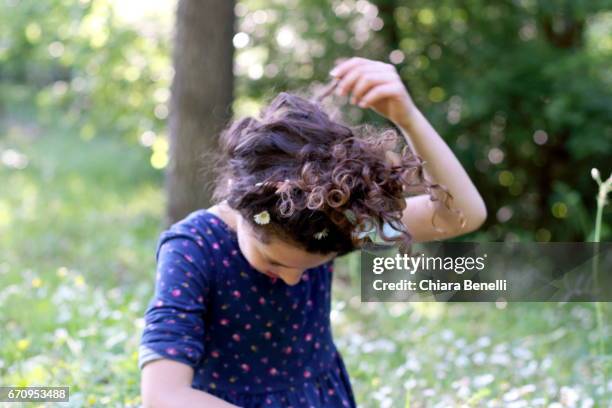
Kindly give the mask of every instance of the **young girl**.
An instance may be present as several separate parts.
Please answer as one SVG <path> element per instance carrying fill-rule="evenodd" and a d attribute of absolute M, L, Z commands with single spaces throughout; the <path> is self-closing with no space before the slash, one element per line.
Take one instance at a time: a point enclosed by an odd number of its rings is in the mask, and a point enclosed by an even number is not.
<path fill-rule="evenodd" d="M 351 103 L 370 108 L 394 122 L 404 132 L 408 144 L 399 155 L 389 149 L 391 140 L 380 135 L 357 135 L 358 130 L 331 119 L 317 99 L 310 100 L 282 91 L 257 118 L 247 117 L 232 123 L 222 134 L 213 207 L 196 210 L 161 234 L 156 251 L 157 271 L 154 296 L 146 311 L 139 358 L 142 375 L 142 395 L 144 407 L 356 407 L 346 368 L 332 338 L 330 320 L 331 284 L 334 258 L 360 248 L 375 230 L 384 240 L 403 244 L 448 238 L 476 230 L 487 217 L 483 200 L 455 156 L 413 103 L 393 65 L 361 58 L 351 58 L 337 65 L 331 72 L 337 95 L 351 94 Z M 444 192 L 447 198 L 440 200 L 437 192 Z M 406 198 L 409 191 L 422 193 Z"/>

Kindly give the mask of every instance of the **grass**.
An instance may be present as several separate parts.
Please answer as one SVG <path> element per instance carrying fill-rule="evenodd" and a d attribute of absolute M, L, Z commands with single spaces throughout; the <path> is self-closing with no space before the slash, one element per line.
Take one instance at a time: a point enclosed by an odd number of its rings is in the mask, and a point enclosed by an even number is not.
<path fill-rule="evenodd" d="M 160 174 L 148 166 L 148 153 L 145 149 L 121 143 L 117 138 L 99 136 L 87 143 L 60 126 L 43 128 L 27 121 L 30 114 L 18 111 L 3 119 L 0 137 L 0 151 L 13 150 L 27 158 L 28 164 L 21 170 L 0 164 L 0 309 L 0 323 L 5 330 L 0 338 L 0 382 L 4 385 L 71 385 L 71 405 L 138 405 L 138 376 L 136 351 L 146 297 L 151 295 L 155 267 L 153 255 L 164 204 Z"/>
<path fill-rule="evenodd" d="M 162 174 L 150 167 L 148 149 L 130 145 L 111 135 L 100 135 L 89 141 L 80 140 L 76 132 L 57 125 L 41 126 L 34 111 L 25 103 L 9 109 L 0 123 L 0 277 L 0 384 L 71 386 L 70 402 L 58 406 L 140 406 L 137 352 L 144 310 L 154 288 L 154 248 L 160 228 L 165 201 L 162 189 Z M 611 360 L 597 351 L 601 336 L 597 330 L 593 304 L 511 303 L 500 309 L 495 304 L 387 303 L 359 303 L 359 283 L 348 269 L 357 265 L 356 253 L 338 261 L 332 315 L 336 340 L 348 368 L 360 407 L 526 406 L 567 407 L 606 407 L 612 383 L 603 384 L 599 368 Z M 6 166 L 8 149 L 28 160 L 25 168 Z M 610 335 L 607 325 L 602 333 L 610 350 Z"/>

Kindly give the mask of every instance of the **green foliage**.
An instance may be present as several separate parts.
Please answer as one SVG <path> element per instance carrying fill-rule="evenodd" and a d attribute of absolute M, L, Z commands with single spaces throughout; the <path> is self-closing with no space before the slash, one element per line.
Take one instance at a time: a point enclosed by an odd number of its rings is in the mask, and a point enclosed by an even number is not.
<path fill-rule="evenodd" d="M 100 137 L 87 143 L 64 127 L 42 127 L 27 116 L 27 110 L 11 105 L 10 120 L 1 121 L 0 150 L 3 161 L 0 170 L 1 192 L 0 199 L 0 303 L 3 334 L 0 338 L 0 383 L 24 387 L 29 385 L 70 386 L 70 406 L 139 406 L 139 378 L 136 353 L 146 298 L 150 297 L 155 258 L 151 254 L 159 230 L 163 198 L 160 175 L 147 165 L 147 151 L 114 138 Z"/>
<path fill-rule="evenodd" d="M 59 120 L 68 125 L 77 126 L 83 139 L 90 139 L 98 134 L 114 135 L 135 142 L 144 131 L 161 132 L 167 113 L 168 88 L 171 74 L 167 32 L 145 25 L 129 25 L 116 15 L 116 5 L 109 0 L 50 0 L 43 2 L 32 0 L 2 0 L 0 7 L 0 82 L 27 84 L 37 93 L 37 104 L 41 109 L 42 119 L 48 123 Z"/>

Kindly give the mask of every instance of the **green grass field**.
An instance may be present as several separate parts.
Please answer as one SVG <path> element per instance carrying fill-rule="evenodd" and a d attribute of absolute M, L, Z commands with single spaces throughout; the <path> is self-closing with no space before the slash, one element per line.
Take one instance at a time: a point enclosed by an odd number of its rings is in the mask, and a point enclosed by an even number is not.
<path fill-rule="evenodd" d="M 100 135 L 86 142 L 76 132 L 56 124 L 41 124 L 37 113 L 26 105 L 19 107 L 5 106 L 0 125 L 0 325 L 0 385 L 24 385 L 71 386 L 70 406 L 140 406 L 137 352 L 145 307 L 153 291 L 155 263 L 154 254 L 164 208 L 163 174 L 149 166 L 149 149 L 121 141 L 116 135 Z M 453 407 L 457 406 L 518 407 L 610 407 L 611 379 L 603 379 L 604 365 L 610 365 L 610 357 L 596 354 L 599 338 L 593 304 L 511 303 L 501 310 L 493 304 L 392 303 L 360 303 L 358 279 L 350 267 L 359 261 L 355 253 L 337 261 L 332 316 L 337 344 L 345 360 L 360 407 Z M 610 350 L 609 304 L 605 304 L 605 344 Z"/>

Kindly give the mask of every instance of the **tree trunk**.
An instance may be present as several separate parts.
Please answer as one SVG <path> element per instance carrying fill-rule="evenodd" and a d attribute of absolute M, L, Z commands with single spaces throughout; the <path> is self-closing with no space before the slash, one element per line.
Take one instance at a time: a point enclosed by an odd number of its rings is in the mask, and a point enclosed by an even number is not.
<path fill-rule="evenodd" d="M 233 59 L 234 51 L 232 41 L 234 30 L 234 0 L 179 0 L 176 13 L 173 56 L 174 74 L 171 89 L 169 120 L 169 162 L 166 171 L 167 210 L 165 224 L 169 225 L 183 218 L 192 211 L 210 206 L 213 179 L 207 163 L 203 156 L 212 152 L 216 148 L 218 133 L 232 115 L 231 104 L 233 97 Z"/>

